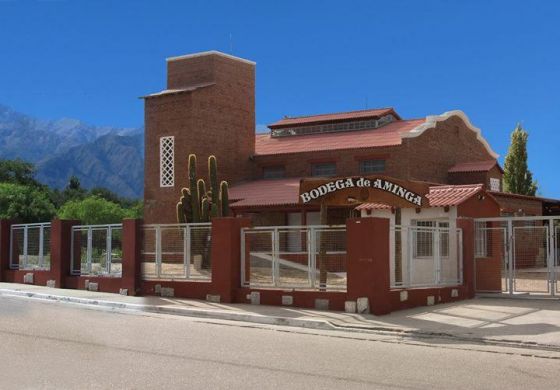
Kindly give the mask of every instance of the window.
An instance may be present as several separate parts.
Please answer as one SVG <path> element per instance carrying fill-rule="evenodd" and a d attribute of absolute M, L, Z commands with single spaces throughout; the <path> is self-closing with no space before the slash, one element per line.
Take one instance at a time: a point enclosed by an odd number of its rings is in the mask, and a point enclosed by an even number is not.
<path fill-rule="evenodd" d="M 475 257 L 479 258 L 482 257 L 488 257 L 488 231 L 486 228 L 486 222 L 475 222 Z"/>
<path fill-rule="evenodd" d="M 274 179 L 281 178 L 285 177 L 285 167 L 283 166 L 275 166 L 271 167 L 264 167 L 263 170 L 263 178 L 266 179 Z"/>
<path fill-rule="evenodd" d="M 174 187 L 174 136 L 168 136 L 166 137 L 160 137 L 160 187 Z"/>
<path fill-rule="evenodd" d="M 413 224 L 420 228 L 413 231 L 413 257 L 433 257 L 433 251 L 434 241 L 436 232 L 433 228 L 443 228 L 439 231 L 440 249 L 440 256 L 445 257 L 449 256 L 449 222 L 427 221 L 414 221 Z"/>
<path fill-rule="evenodd" d="M 377 173 L 385 171 L 385 160 L 381 159 L 373 159 L 371 160 L 364 160 L 359 162 L 359 170 L 361 174 Z"/>
<path fill-rule="evenodd" d="M 334 163 L 318 163 L 316 164 L 312 164 L 312 176 L 334 176 L 336 173 L 336 164 Z"/>
<path fill-rule="evenodd" d="M 490 178 L 490 190 L 499 192 L 500 190 L 501 184 L 501 180 L 498 178 Z"/>

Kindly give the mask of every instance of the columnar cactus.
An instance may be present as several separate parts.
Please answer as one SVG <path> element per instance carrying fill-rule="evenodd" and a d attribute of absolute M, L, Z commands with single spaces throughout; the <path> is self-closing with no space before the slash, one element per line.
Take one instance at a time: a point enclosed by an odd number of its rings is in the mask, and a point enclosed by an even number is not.
<path fill-rule="evenodd" d="M 228 216 L 230 213 L 229 207 L 228 182 L 222 181 L 218 186 L 217 164 L 215 156 L 208 157 L 208 175 L 210 182 L 210 190 L 207 191 L 206 184 L 203 179 L 197 179 L 196 172 L 196 163 L 197 159 L 195 155 L 191 154 L 188 159 L 188 170 L 189 188 L 183 188 L 181 191 L 182 195 L 176 206 L 177 218 L 178 223 L 207 222 L 213 217 Z"/>

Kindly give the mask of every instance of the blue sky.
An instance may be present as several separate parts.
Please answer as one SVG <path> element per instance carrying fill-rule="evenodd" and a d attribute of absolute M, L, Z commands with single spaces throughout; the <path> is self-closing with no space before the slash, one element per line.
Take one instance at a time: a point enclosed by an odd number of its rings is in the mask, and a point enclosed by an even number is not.
<path fill-rule="evenodd" d="M 257 61 L 257 124 L 268 124 L 283 116 L 393 106 L 404 118 L 415 118 L 459 108 L 465 112 L 503 159 L 509 143 L 509 134 L 519 121 L 529 130 L 529 164 L 544 196 L 560 197 L 560 186 L 557 181 L 560 111 L 560 2 L 554 1 L 362 1 L 223 1 L 24 1 L 0 0 L 0 103 L 42 118 L 74 117 L 94 124 L 135 127 L 143 124 L 143 102 L 136 97 L 165 88 L 165 57 L 215 49 Z"/>

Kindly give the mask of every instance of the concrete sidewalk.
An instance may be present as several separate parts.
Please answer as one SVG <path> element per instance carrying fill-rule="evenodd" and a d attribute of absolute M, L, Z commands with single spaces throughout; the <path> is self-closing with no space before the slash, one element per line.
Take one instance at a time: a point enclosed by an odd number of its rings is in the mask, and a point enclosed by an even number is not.
<path fill-rule="evenodd" d="M 471 342 L 519 347 L 546 349 L 560 351 L 560 300 L 522 300 L 491 298 L 481 298 L 465 301 L 400 311 L 384 316 L 363 315 L 338 312 L 312 310 L 287 307 L 241 304 L 219 304 L 203 301 L 173 298 L 153 297 L 134 297 L 81 290 L 57 289 L 38 286 L 7 283 L 0 283 L 0 296 L 16 296 L 94 306 L 115 310 L 130 310 L 196 317 L 328 330 L 338 330 L 362 332 L 386 332 L 412 338 L 449 338 Z"/>

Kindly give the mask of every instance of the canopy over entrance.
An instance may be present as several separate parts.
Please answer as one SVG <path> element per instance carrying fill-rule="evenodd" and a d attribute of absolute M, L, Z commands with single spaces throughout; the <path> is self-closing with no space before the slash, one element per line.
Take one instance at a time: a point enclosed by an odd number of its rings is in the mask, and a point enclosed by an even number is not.
<path fill-rule="evenodd" d="M 430 190 L 428 183 L 406 180 L 401 180 L 385 176 L 348 176 L 350 177 L 327 178 L 303 178 L 300 182 L 299 204 L 323 204 L 329 206 L 348 206 L 373 202 L 382 203 L 399 208 L 417 208 L 430 207 L 429 202 L 426 196 Z"/>

